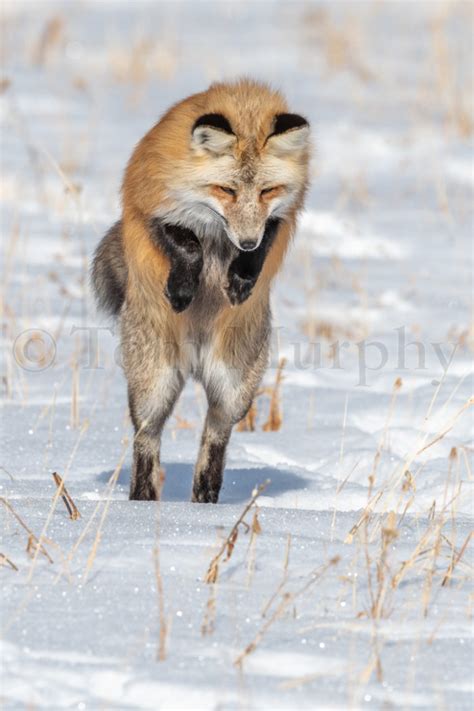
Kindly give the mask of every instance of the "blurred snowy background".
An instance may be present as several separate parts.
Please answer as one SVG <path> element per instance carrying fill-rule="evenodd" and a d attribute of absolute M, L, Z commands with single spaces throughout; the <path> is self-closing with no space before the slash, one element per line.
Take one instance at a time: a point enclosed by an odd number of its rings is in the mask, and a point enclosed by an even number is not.
<path fill-rule="evenodd" d="M 2 697 L 4 708 L 57 709 L 472 708 L 472 418 L 469 406 L 472 392 L 473 118 L 473 6 L 471 2 L 178 1 L 155 2 L 3 0 L 1 59 L 2 388 L 1 455 Z M 134 145 L 170 104 L 216 80 L 244 74 L 268 81 L 283 89 L 293 110 L 308 116 L 315 134 L 312 185 L 294 246 L 274 289 L 274 351 L 251 431 L 248 423 L 232 436 L 221 503 L 215 507 L 187 503 L 205 405 L 201 390 L 189 383 L 166 429 L 162 453 L 166 477 L 161 504 L 128 503 L 131 431 L 114 327 L 95 312 L 88 285 L 88 264 L 99 238 L 120 213 L 119 194 L 122 172 Z M 239 517 L 254 485 L 271 480 L 242 525 L 230 560 L 220 562 L 216 583 L 205 583 L 207 567 Z M 82 516 L 71 521 L 51 474 L 58 471 Z"/>

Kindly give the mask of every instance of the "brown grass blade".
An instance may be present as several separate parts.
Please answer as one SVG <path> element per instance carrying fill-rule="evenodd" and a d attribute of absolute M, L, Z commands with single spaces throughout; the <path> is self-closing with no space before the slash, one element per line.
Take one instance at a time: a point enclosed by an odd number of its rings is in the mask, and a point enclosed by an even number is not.
<path fill-rule="evenodd" d="M 13 508 L 11 504 L 3 497 L 0 497 L 0 500 L 4 505 L 13 515 L 20 524 L 28 534 L 27 552 L 31 551 L 33 547 L 43 554 L 47 558 L 50 563 L 54 563 L 51 557 L 43 545 L 39 541 L 39 540 L 36 536 Z"/>
<path fill-rule="evenodd" d="M 52 475 L 55 482 L 57 486 L 60 491 L 60 495 L 65 505 L 71 520 L 76 520 L 82 517 L 74 502 L 72 498 L 65 487 L 64 482 L 61 476 L 55 471 Z"/>
<path fill-rule="evenodd" d="M 231 556 L 234 548 L 238 533 L 238 529 L 240 525 L 244 525 L 244 519 L 249 510 L 253 507 L 257 499 L 269 484 L 271 480 L 267 480 L 253 490 L 251 498 L 245 507 L 216 555 L 211 561 L 204 579 L 207 584 L 216 583 L 219 571 L 219 564 L 222 560 L 227 561 Z M 226 558 L 223 557 L 226 552 Z"/>
<path fill-rule="evenodd" d="M 457 564 L 459 563 L 465 552 L 473 534 L 472 530 L 467 536 L 460 550 L 453 561 L 450 564 L 441 584 L 443 586 L 447 585 L 452 575 Z"/>
<path fill-rule="evenodd" d="M 2 553 L 0 551 L 0 566 L 8 565 L 10 568 L 15 571 L 18 572 L 18 567 L 6 556 Z"/>
<path fill-rule="evenodd" d="M 282 371 L 287 362 L 285 358 L 281 358 L 278 366 L 274 385 L 271 394 L 269 417 L 267 421 L 263 426 L 263 431 L 279 431 L 281 427 L 283 420 L 281 412 L 280 399 L 280 388 L 283 377 Z"/>

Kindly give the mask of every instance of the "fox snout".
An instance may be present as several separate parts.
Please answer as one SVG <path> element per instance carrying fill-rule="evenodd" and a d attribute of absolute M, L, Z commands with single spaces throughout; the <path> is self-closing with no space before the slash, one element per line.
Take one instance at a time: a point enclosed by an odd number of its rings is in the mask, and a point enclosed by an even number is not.
<path fill-rule="evenodd" d="M 227 223 L 225 229 L 225 233 L 230 240 L 240 251 L 249 252 L 256 250 L 261 245 L 265 230 L 265 224 L 256 232 L 252 229 L 233 229 L 231 224 Z"/>
<path fill-rule="evenodd" d="M 258 246 L 258 240 L 252 239 L 246 239 L 239 241 L 239 248 L 243 251 L 254 251 Z"/>

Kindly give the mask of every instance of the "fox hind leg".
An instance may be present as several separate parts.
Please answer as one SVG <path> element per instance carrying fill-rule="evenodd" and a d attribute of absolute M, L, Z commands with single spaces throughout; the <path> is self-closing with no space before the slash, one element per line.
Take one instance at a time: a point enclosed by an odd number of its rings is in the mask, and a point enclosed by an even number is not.
<path fill-rule="evenodd" d="M 183 387 L 184 380 L 179 371 L 168 367 L 159 374 L 152 393 L 137 388 L 129 387 L 129 398 L 130 412 L 135 430 L 132 473 L 129 499 L 134 500 L 155 500 L 159 498 L 161 486 L 160 465 L 160 446 L 162 430 Z"/>
<path fill-rule="evenodd" d="M 207 414 L 193 480 L 192 501 L 203 503 L 217 503 L 218 498 L 222 483 L 225 455 L 234 420 L 228 411 L 221 405 L 211 405 Z"/>
<path fill-rule="evenodd" d="M 213 367 L 209 368 L 209 376 L 203 379 L 209 405 L 193 480 L 192 501 L 206 503 L 216 503 L 222 484 L 226 450 L 233 426 L 246 415 L 251 405 L 253 398 L 266 366 L 268 350 L 268 339 L 264 337 L 257 350 L 252 364 L 243 370 L 226 365 L 222 362 L 213 362 Z"/>

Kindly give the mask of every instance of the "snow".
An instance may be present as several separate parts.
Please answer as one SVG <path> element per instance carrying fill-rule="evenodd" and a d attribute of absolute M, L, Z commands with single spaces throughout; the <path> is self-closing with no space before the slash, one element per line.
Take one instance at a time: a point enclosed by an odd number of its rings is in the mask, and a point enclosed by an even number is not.
<path fill-rule="evenodd" d="M 472 441 L 472 192 L 473 186 L 472 131 L 469 127 L 472 7 L 468 3 L 188 2 L 40 2 L 3 2 L 4 77 L 11 82 L 0 94 L 2 123 L 3 405 L 0 471 L 2 530 L 0 551 L 18 570 L 2 559 L 2 703 L 6 709 L 221 709 L 472 708 Z M 121 174 L 134 144 L 172 102 L 206 86 L 213 79 L 242 74 L 257 75 L 283 88 L 293 108 L 309 116 L 315 144 L 311 189 L 292 250 L 274 288 L 274 353 L 263 385 L 272 389 L 281 356 L 286 358 L 281 387 L 281 430 L 262 431 L 269 414 L 269 391 L 258 396 L 256 432 L 233 432 L 219 505 L 190 505 L 191 480 L 205 409 L 203 392 L 189 382 L 166 429 L 163 441 L 164 488 L 161 504 L 128 502 L 131 431 L 115 326 L 94 312 L 86 268 L 99 237 L 118 216 Z M 271 480 L 257 500 L 260 534 L 240 528 L 230 560 L 221 561 L 216 585 L 205 583 L 208 567 L 259 483 Z M 82 517 L 71 521 L 50 474 L 59 471 Z M 40 552 L 27 555 L 28 534 L 7 504 L 42 542 L 53 563 Z M 381 614 L 371 614 L 373 596 L 381 594 Z M 164 659 L 159 659 L 160 633 L 166 626 Z M 256 649 L 234 663 L 255 638 Z M 255 508 L 245 518 L 251 527 Z"/>

